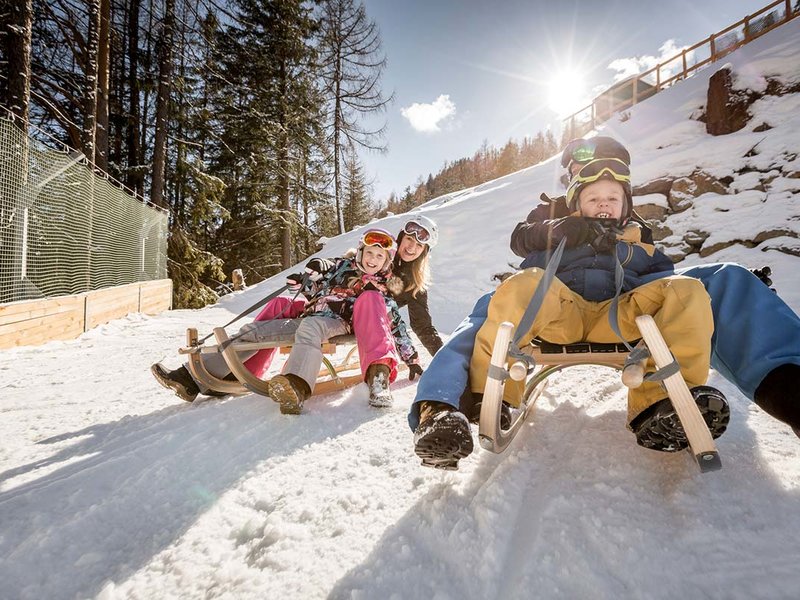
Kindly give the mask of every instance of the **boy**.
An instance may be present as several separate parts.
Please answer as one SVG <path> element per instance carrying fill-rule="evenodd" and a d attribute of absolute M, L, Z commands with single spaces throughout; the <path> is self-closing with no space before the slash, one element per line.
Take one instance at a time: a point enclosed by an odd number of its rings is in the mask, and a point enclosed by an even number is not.
<path fill-rule="evenodd" d="M 566 239 L 564 256 L 532 327 L 519 342 L 521 347 L 536 336 L 561 345 L 585 340 L 606 343 L 619 341 L 608 320 L 616 290 L 614 275 L 618 260 L 623 266 L 625 276 L 617 309 L 620 334 L 629 341 L 641 337 L 633 319 L 642 314 L 652 314 L 673 353 L 714 438 L 723 433 L 730 418 L 726 399 L 717 390 L 703 385 L 708 377 L 713 322 L 709 298 L 701 282 L 688 277 L 670 276 L 644 284 L 645 276 L 672 269 L 671 260 L 642 239 L 642 226 L 631 220 L 632 198 L 629 167 L 624 160 L 612 158 L 589 161 L 572 180 L 567 192 L 567 203 L 573 214 L 553 222 L 552 239 Z M 496 331 L 502 321 L 519 322 L 540 280 L 548 258 L 547 239 L 543 239 L 522 265 L 526 269 L 501 283 L 488 306 L 488 318 L 478 332 L 470 365 L 470 384 L 473 393 L 483 393 Z M 628 393 L 628 424 L 641 446 L 662 451 L 675 451 L 686 447 L 685 435 L 668 398 L 659 383 L 647 382 Z M 471 435 L 465 417 L 445 403 L 421 402 L 420 425 L 415 436 L 415 450 L 426 462 L 451 467 L 472 450 Z M 506 381 L 504 400 L 513 406 L 519 406 L 525 383 Z"/>

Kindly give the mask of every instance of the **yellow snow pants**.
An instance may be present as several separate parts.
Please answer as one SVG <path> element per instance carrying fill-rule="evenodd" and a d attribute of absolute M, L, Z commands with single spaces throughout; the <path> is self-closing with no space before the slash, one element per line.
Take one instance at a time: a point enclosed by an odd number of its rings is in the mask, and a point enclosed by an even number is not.
<path fill-rule="evenodd" d="M 669 348 L 679 363 L 681 372 L 689 387 L 705 384 L 709 373 L 713 320 L 709 297 L 702 283 L 697 279 L 675 275 L 650 282 L 620 296 L 618 303 L 618 323 L 622 336 L 629 341 L 642 338 L 634 319 L 643 314 L 652 315 Z M 608 318 L 611 301 L 591 302 L 571 290 L 555 277 L 531 328 L 520 340 L 520 348 L 526 345 L 536 336 L 553 343 L 566 344 L 584 341 L 603 343 L 619 343 L 619 339 L 610 326 Z M 470 366 L 470 384 L 472 392 L 483 393 L 497 330 L 503 321 L 510 321 L 516 326 L 520 321 L 544 272 L 536 267 L 522 271 L 509 278 L 498 287 L 489 305 L 487 319 L 478 332 Z M 628 423 L 642 411 L 667 395 L 661 383 L 645 381 L 639 388 L 628 390 Z M 503 399 L 513 406 L 520 406 L 525 383 L 506 379 Z M 651 358 L 648 362 L 648 371 L 655 368 Z"/>

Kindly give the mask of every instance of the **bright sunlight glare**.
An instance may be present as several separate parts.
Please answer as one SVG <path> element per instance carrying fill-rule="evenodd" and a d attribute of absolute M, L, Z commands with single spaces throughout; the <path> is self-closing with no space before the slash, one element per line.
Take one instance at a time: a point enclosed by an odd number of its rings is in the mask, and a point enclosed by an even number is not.
<path fill-rule="evenodd" d="M 583 74 L 573 69 L 565 69 L 555 74 L 550 80 L 548 84 L 548 107 L 550 108 L 560 116 L 566 116 L 577 110 L 581 109 L 588 101 L 585 94 Z"/>

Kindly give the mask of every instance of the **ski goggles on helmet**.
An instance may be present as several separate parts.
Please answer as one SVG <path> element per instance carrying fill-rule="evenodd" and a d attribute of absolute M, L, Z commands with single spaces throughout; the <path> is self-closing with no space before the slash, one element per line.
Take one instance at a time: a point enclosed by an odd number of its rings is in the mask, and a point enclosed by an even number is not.
<path fill-rule="evenodd" d="M 389 250 L 393 249 L 395 245 L 395 241 L 391 234 L 384 230 L 378 229 L 370 229 L 361 236 L 360 243 L 363 246 L 377 246 Z"/>
<path fill-rule="evenodd" d="M 584 165 L 580 170 L 572 179 L 567 190 L 567 205 L 572 208 L 576 202 L 578 194 L 583 187 L 602 178 L 607 178 L 612 179 L 620 183 L 630 185 L 630 167 L 622 160 L 614 158 L 600 159 L 591 161 Z"/>
<path fill-rule="evenodd" d="M 413 236 L 420 244 L 430 244 L 432 235 L 431 232 L 418 222 L 414 221 L 409 221 L 403 226 L 403 231 L 405 234 Z"/>

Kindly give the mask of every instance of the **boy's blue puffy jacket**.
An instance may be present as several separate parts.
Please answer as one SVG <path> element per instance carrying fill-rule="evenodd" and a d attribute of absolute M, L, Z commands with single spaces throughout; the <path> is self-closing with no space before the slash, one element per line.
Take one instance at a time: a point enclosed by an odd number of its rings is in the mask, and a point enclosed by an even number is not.
<path fill-rule="evenodd" d="M 613 298 L 615 293 L 615 271 L 616 263 L 612 252 L 600 252 L 587 243 L 573 248 L 565 248 L 562 258 L 555 275 L 573 291 L 590 301 L 604 301 Z M 672 261 L 652 245 L 641 242 L 641 227 L 635 223 L 629 223 L 618 238 L 616 252 L 625 274 L 622 293 L 632 290 L 643 283 L 641 278 L 648 274 L 675 270 Z M 535 250 L 529 254 L 521 264 L 521 268 L 537 267 L 544 269 L 551 253 L 544 250 Z"/>

